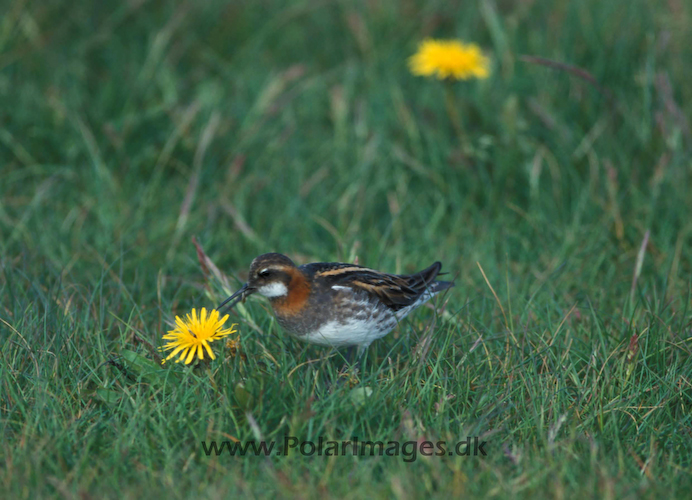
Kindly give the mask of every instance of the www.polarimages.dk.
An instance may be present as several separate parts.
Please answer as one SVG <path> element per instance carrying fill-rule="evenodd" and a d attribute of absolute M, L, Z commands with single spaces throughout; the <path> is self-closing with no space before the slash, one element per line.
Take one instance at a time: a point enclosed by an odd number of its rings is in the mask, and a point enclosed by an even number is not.
<path fill-rule="evenodd" d="M 319 437 L 317 441 L 301 441 L 295 436 L 285 436 L 281 446 L 277 446 L 277 441 L 248 441 L 244 443 L 237 441 L 209 441 L 202 441 L 203 452 L 208 456 L 219 456 L 225 454 L 232 456 L 288 456 L 294 454 L 306 456 L 403 456 L 405 462 L 413 462 L 420 456 L 487 456 L 486 441 L 480 441 L 478 437 L 471 437 L 448 446 L 447 441 L 386 441 L 361 441 L 356 437 L 346 441 L 339 441 L 329 440 Z"/>

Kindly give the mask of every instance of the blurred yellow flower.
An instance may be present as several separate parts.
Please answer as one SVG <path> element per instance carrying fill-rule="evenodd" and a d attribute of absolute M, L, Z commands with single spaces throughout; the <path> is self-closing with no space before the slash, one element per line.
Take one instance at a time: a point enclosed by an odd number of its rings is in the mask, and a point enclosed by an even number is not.
<path fill-rule="evenodd" d="M 435 76 L 439 79 L 449 78 L 466 80 L 472 78 L 483 79 L 489 77 L 489 60 L 477 45 L 465 43 L 458 40 L 442 40 L 426 39 L 419 44 L 418 51 L 408 59 L 409 67 L 413 74 L 419 76 Z"/>
<path fill-rule="evenodd" d="M 219 314 L 218 310 L 212 310 L 208 317 L 206 308 L 202 308 L 199 317 L 194 307 L 191 313 L 184 320 L 176 315 L 176 328 L 164 335 L 163 339 L 169 341 L 163 348 L 164 351 L 173 350 L 163 361 L 164 362 L 177 355 L 180 357 L 175 361 L 190 364 L 196 356 L 202 361 L 205 349 L 211 359 L 215 359 L 215 356 L 209 345 L 213 341 L 234 333 L 236 324 L 227 329 L 221 328 L 228 318 L 228 314 L 219 320 Z"/>
<path fill-rule="evenodd" d="M 225 346 L 229 353 L 230 357 L 234 357 L 239 355 L 241 359 L 246 360 L 247 358 L 245 354 L 241 352 L 240 337 L 236 335 L 236 338 L 227 340 Z"/>

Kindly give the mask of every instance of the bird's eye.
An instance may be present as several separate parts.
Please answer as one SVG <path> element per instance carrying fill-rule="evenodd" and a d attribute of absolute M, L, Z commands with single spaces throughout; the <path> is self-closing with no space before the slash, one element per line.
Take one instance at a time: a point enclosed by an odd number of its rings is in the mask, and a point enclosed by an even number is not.
<path fill-rule="evenodd" d="M 271 273 L 269 270 L 266 269 L 259 272 L 258 271 L 258 276 L 264 278 L 269 277 Z"/>

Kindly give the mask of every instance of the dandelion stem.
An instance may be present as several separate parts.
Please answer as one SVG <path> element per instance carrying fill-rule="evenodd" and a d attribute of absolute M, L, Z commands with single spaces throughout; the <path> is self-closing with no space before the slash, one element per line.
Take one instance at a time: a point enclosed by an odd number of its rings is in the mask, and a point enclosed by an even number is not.
<path fill-rule="evenodd" d="M 458 106 L 455 97 L 451 81 L 444 81 L 445 95 L 445 100 L 447 112 L 459 141 L 462 146 L 466 145 L 465 135 L 461 119 L 458 110 Z"/>

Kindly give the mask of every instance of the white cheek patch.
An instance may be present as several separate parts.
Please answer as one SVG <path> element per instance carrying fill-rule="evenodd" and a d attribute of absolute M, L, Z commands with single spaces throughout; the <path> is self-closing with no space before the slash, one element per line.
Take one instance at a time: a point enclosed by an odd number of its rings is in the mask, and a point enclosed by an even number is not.
<path fill-rule="evenodd" d="M 262 295 L 269 298 L 283 296 L 287 294 L 287 288 L 283 283 L 279 282 L 274 282 L 258 288 L 257 291 Z"/>

